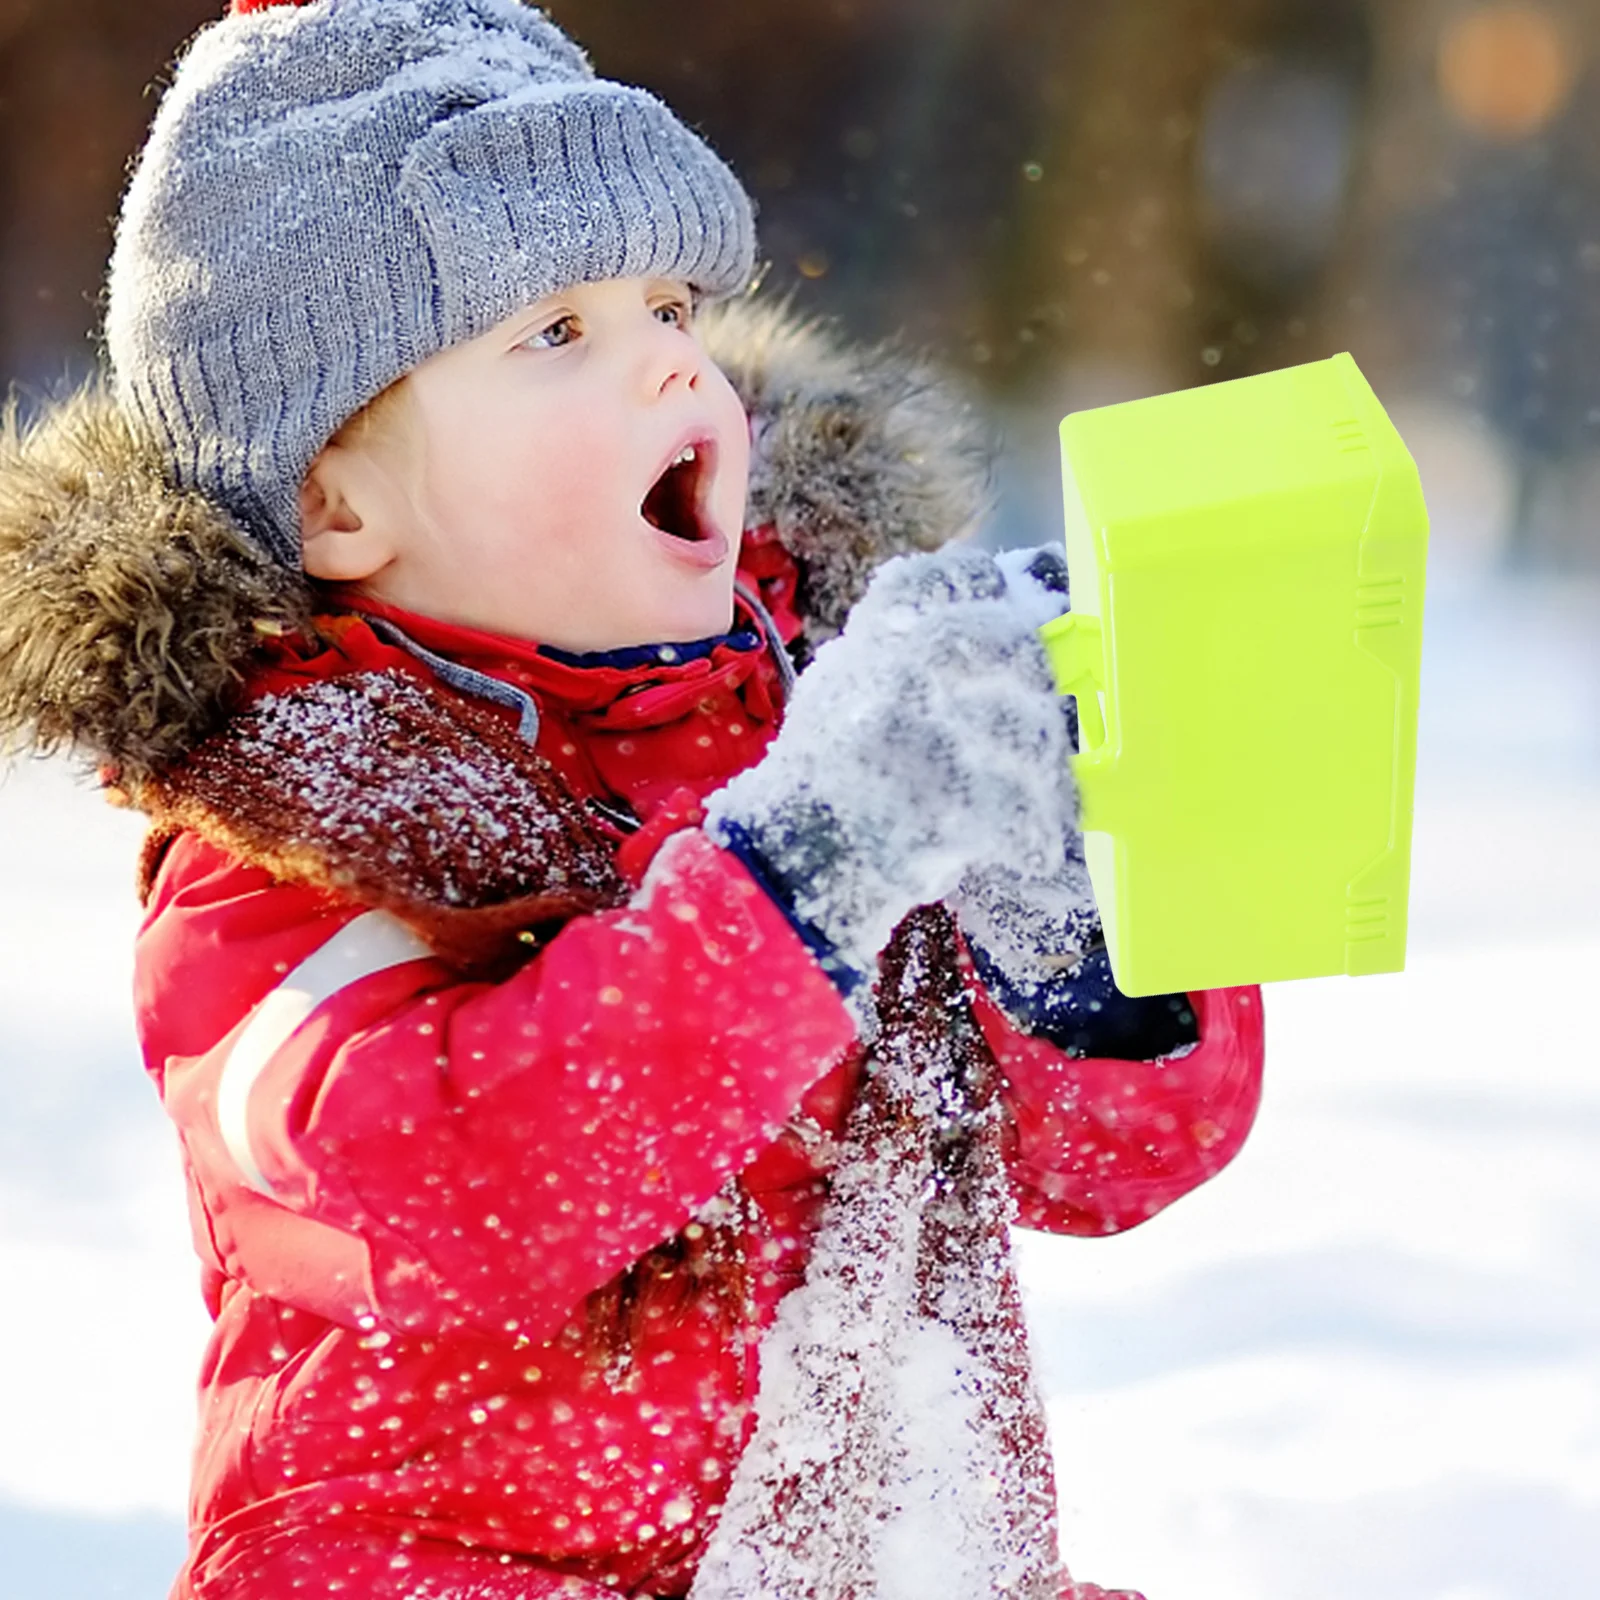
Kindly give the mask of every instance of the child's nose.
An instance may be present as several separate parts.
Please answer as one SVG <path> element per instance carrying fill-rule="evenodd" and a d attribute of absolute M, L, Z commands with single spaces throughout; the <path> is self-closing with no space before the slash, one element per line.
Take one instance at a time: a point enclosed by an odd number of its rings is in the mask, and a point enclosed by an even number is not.
<path fill-rule="evenodd" d="M 643 366 L 643 384 L 648 398 L 656 398 L 679 386 L 692 390 L 698 386 L 703 366 L 703 355 L 695 339 L 683 328 L 652 319 L 653 328 Z"/>

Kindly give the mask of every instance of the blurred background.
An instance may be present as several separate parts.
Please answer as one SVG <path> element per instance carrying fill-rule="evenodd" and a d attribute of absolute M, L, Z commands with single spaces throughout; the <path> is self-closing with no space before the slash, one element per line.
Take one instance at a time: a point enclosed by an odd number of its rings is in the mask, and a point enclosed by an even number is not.
<path fill-rule="evenodd" d="M 1059 537 L 1055 424 L 1068 411 L 1352 351 L 1416 455 L 1433 516 L 1409 972 L 1390 978 L 1276 986 L 1269 994 L 1269 1095 L 1250 1147 L 1215 1183 L 1129 1236 L 1090 1243 L 1026 1239 L 1023 1264 L 1056 1432 L 1069 1560 L 1080 1576 L 1146 1588 L 1152 1600 L 1571 1600 L 1600 1593 L 1600 800 L 1600 10 L 1586 0 L 682 0 L 563 0 L 548 7 L 607 73 L 652 87 L 711 138 L 758 198 L 769 285 L 864 340 L 902 336 L 948 367 L 990 416 L 1000 445 L 994 544 Z M 204 1328 L 188 1260 L 174 1150 L 138 1068 L 125 1014 L 134 821 L 109 813 L 65 767 L 21 764 L 0 790 L 0 1600 L 161 1594 L 179 1555 L 190 1385 Z M 98 292 L 120 188 L 175 50 L 221 0 L 0 0 L 0 370 L 28 408 L 94 367 Z"/>

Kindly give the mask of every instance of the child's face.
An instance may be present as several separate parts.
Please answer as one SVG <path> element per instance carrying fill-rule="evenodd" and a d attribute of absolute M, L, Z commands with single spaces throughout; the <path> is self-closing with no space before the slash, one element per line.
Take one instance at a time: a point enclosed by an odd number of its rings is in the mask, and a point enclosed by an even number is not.
<path fill-rule="evenodd" d="M 314 576 L 358 584 L 365 594 L 438 619 L 580 651 L 701 638 L 729 629 L 747 483 L 749 450 L 747 418 L 729 382 L 705 355 L 691 326 L 690 296 L 681 283 L 633 278 L 575 285 L 514 315 L 483 336 L 436 354 L 408 375 L 399 424 L 343 434 L 313 463 L 302 497 L 305 567 Z"/>

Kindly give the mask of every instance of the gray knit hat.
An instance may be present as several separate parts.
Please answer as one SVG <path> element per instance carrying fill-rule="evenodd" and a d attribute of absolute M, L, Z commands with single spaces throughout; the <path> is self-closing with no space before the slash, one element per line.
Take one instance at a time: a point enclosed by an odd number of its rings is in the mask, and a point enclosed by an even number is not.
<path fill-rule="evenodd" d="M 173 481 L 220 502 L 278 561 L 300 566 L 298 488 L 314 456 L 346 420 L 393 381 L 435 352 L 482 333 L 520 307 L 570 283 L 623 276 L 677 277 L 714 296 L 743 288 L 754 271 L 753 208 L 732 172 L 660 102 L 641 90 L 596 78 L 582 54 L 544 15 L 516 0 L 324 0 L 259 9 L 263 0 L 235 0 L 241 11 L 207 28 L 192 42 L 162 103 L 125 199 L 109 275 L 106 337 L 119 401 L 164 445 Z"/>

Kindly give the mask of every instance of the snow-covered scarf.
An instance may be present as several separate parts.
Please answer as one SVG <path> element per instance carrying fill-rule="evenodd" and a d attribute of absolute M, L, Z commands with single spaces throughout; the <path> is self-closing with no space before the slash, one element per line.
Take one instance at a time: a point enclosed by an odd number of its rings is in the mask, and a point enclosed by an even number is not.
<path fill-rule="evenodd" d="M 1002 1164 L 993 1061 L 979 1039 L 962 991 L 954 926 L 941 908 L 923 908 L 902 926 L 883 959 L 873 1043 L 804 1285 L 785 1300 L 764 1342 L 757 1426 L 691 1594 L 703 1600 L 1055 1600 L 1065 1579 L 1057 1557 L 1054 1480 L 1041 1405 L 1033 1381 L 1007 1228 L 1011 1203 Z M 145 870 L 153 874 L 163 841 L 188 828 L 281 878 L 315 884 L 398 916 L 466 972 L 508 971 L 566 919 L 625 896 L 601 834 L 553 770 L 494 715 L 395 673 L 358 673 L 259 702 L 138 796 L 156 824 Z"/>
<path fill-rule="evenodd" d="M 882 961 L 874 1055 L 849 1119 L 842 1155 L 803 1286 L 784 1301 L 763 1345 L 757 1431 L 736 1472 L 719 1524 L 690 1595 L 696 1600 L 1054 1600 L 1067 1580 L 1057 1554 L 1054 1481 L 1042 1408 L 1033 1380 L 1007 1226 L 1012 1204 L 1002 1162 L 993 1062 L 979 1040 L 961 989 L 954 929 L 946 912 L 929 906 L 904 922 Z"/>

